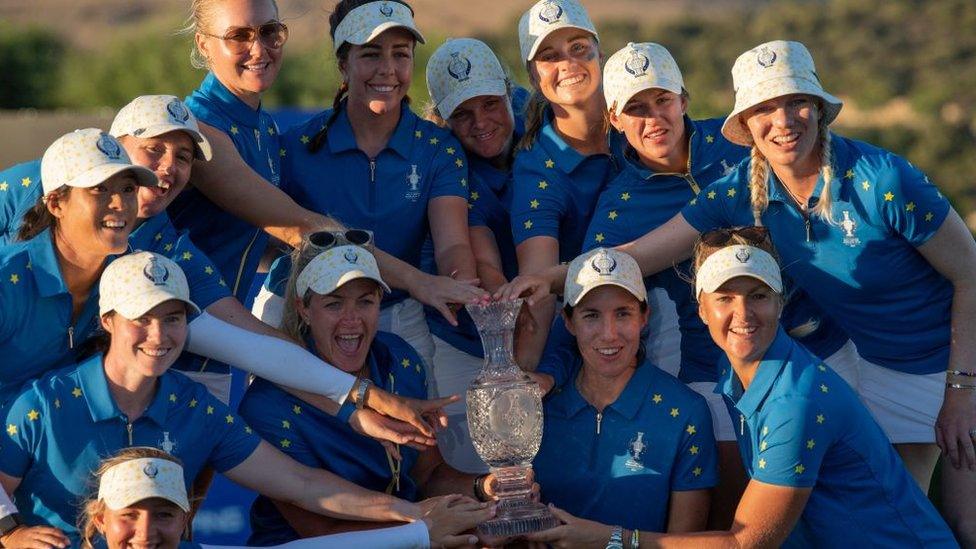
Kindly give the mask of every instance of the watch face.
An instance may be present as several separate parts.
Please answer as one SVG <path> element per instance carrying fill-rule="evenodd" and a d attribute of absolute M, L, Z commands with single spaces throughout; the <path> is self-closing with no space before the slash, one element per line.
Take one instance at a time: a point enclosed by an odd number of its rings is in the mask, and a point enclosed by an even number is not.
<path fill-rule="evenodd" d="M 5 535 L 24 523 L 19 513 L 14 513 L 0 518 L 0 536 Z"/>

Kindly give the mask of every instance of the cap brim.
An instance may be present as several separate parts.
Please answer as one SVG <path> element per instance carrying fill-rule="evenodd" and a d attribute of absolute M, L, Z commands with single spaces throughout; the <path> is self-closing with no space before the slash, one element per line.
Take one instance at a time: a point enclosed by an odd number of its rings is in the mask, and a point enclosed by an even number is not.
<path fill-rule="evenodd" d="M 342 42 L 357 45 L 361 45 L 366 44 L 375 39 L 383 33 L 389 30 L 397 28 L 402 28 L 410 32 L 419 43 L 424 44 L 426 43 L 422 34 L 415 28 L 401 22 L 393 21 L 389 21 L 376 26 L 370 33 L 361 32 L 347 38 Z M 341 43 L 335 46 L 336 52 L 341 47 Z"/>
<path fill-rule="evenodd" d="M 545 33 L 538 36 L 533 43 L 532 46 L 526 56 L 525 61 L 526 63 L 534 59 L 538 49 L 545 38 L 551 33 L 564 28 L 575 28 L 586 32 L 591 35 L 599 42 L 599 38 L 597 33 L 593 29 L 567 23 L 558 23 L 547 28 Z"/>
<path fill-rule="evenodd" d="M 748 265 L 738 265 L 728 269 L 711 281 L 711 284 L 705 285 L 698 288 L 698 293 L 704 292 L 708 293 L 712 293 L 716 291 L 724 284 L 733 278 L 742 277 L 749 277 L 760 281 L 764 283 L 777 293 L 782 293 L 782 280 L 774 280 L 769 277 L 758 274 L 755 272 L 754 268 Z"/>
<path fill-rule="evenodd" d="M 131 164 L 109 163 L 96 166 L 83 173 L 78 175 L 66 184 L 69 186 L 83 188 L 90 188 L 101 184 L 115 175 L 125 171 L 130 171 L 135 178 L 138 185 L 145 186 L 158 186 L 158 180 L 155 174 L 150 170 L 142 166 Z"/>
<path fill-rule="evenodd" d="M 616 286 L 625 290 L 636 298 L 642 302 L 647 302 L 646 288 L 642 285 L 643 292 L 616 281 L 607 281 L 603 283 L 591 285 L 583 288 L 583 289 L 574 299 L 565 301 L 568 306 L 574 307 L 578 305 L 582 299 L 592 291 L 603 286 Z"/>
<path fill-rule="evenodd" d="M 445 119 L 449 118 L 459 105 L 472 98 L 482 96 L 506 96 L 507 92 L 507 86 L 505 80 L 501 79 L 487 79 L 470 83 L 459 87 L 437 104 L 438 113 Z"/>
<path fill-rule="evenodd" d="M 330 294 L 342 286 L 354 280 L 365 278 L 377 282 L 385 293 L 391 293 L 391 289 L 379 276 L 368 273 L 360 269 L 354 269 L 344 273 L 336 280 L 334 284 L 329 284 L 324 280 L 328 277 L 322 277 L 312 281 L 309 285 L 309 289 L 318 294 L 323 295 Z"/>
<path fill-rule="evenodd" d="M 160 290 L 156 290 L 145 293 L 138 306 L 128 304 L 118 305 L 109 310 L 100 311 L 100 316 L 103 316 L 112 310 L 119 314 L 126 319 L 133 320 L 141 317 L 157 306 L 167 301 L 173 300 L 180 301 L 186 304 L 191 314 L 200 314 L 200 308 L 192 301 L 175 297 L 171 293 Z"/>
<path fill-rule="evenodd" d="M 823 115 L 829 124 L 837 117 L 843 105 L 840 99 L 826 92 L 818 85 L 807 79 L 793 76 L 786 76 L 763 82 L 761 85 L 754 86 L 756 92 L 751 94 L 737 94 L 735 107 L 723 123 L 722 132 L 726 139 L 733 143 L 744 146 L 750 146 L 754 143 L 750 132 L 743 122 L 739 119 L 741 114 L 751 108 L 765 101 L 792 94 L 805 94 L 820 98 L 824 103 Z"/>
<path fill-rule="evenodd" d="M 174 131 L 181 131 L 189 134 L 195 145 L 195 157 L 202 160 L 209 161 L 212 157 L 212 149 L 210 143 L 202 133 L 187 127 L 173 124 L 160 124 L 145 128 L 137 137 L 143 138 L 156 137 Z"/>

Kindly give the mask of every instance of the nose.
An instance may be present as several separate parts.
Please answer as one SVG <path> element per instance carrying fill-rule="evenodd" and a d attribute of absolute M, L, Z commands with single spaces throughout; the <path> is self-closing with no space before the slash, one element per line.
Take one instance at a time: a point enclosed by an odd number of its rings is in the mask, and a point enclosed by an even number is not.
<path fill-rule="evenodd" d="M 772 120 L 775 127 L 782 128 L 788 127 L 792 120 L 792 113 L 787 109 L 783 107 L 779 107 L 772 113 Z"/>
<path fill-rule="evenodd" d="M 160 157 L 155 171 L 166 175 L 172 175 L 176 161 L 176 154 L 174 150 L 169 150 L 160 156 Z"/>
<path fill-rule="evenodd" d="M 162 342 L 164 338 L 164 330 L 162 322 L 160 319 L 155 319 L 151 322 L 147 324 L 146 331 L 146 342 L 153 344 L 157 344 Z"/>
<path fill-rule="evenodd" d="M 601 329 L 601 336 L 606 341 L 611 341 L 616 339 L 618 330 L 617 321 L 612 315 L 608 315 L 603 321 Z"/>
<path fill-rule="evenodd" d="M 154 529 L 153 521 L 149 513 L 145 512 L 140 512 L 132 528 L 132 537 L 129 542 L 138 542 L 145 543 L 149 541 Z"/>
<path fill-rule="evenodd" d="M 741 320 L 746 320 L 751 318 L 753 314 L 752 307 L 746 296 L 738 296 L 735 300 L 733 310 L 734 318 Z"/>

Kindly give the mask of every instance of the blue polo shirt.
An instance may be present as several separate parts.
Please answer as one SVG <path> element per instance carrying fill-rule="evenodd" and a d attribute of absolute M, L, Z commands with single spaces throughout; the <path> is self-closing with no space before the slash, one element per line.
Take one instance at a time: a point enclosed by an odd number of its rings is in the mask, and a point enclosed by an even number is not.
<path fill-rule="evenodd" d="M 21 227 L 23 215 L 35 205 L 39 196 L 43 195 L 40 175 L 41 171 L 41 160 L 37 160 L 21 163 L 0 172 L 0 246 L 6 245 L 16 241 L 17 231 Z"/>
<path fill-rule="evenodd" d="M 705 400 L 672 376 L 646 361 L 638 366 L 620 396 L 600 414 L 580 394 L 575 384 L 577 369 L 565 384 L 555 390 L 545 401 L 543 438 L 533 466 L 543 499 L 579 517 L 610 524 L 661 532 L 666 529 L 670 492 L 709 489 L 717 484 L 717 461 L 710 414 Z"/>
<path fill-rule="evenodd" d="M 167 372 L 159 377 L 156 395 L 143 415 L 131 423 L 120 410 L 111 395 L 105 375 L 101 355 L 96 355 L 76 365 L 53 372 L 27 386 L 7 410 L 0 460 L 0 471 L 22 480 L 13 497 L 27 524 L 55 526 L 76 539 L 77 505 L 89 492 L 92 473 L 103 459 L 127 446 L 156 446 L 182 459 L 187 488 L 206 465 L 224 472 L 237 466 L 253 453 L 260 441 L 238 417 L 209 393 L 205 387 L 176 372 Z"/>
<path fill-rule="evenodd" d="M 799 520 L 783 546 L 790 547 L 920 547 L 957 547 L 947 526 L 912 478 L 886 436 L 851 388 L 832 370 L 794 341 L 781 329 L 760 363 L 750 386 L 745 390 L 726 359 L 722 360 L 723 376 L 715 390 L 724 397 L 733 421 L 743 462 L 750 477 L 767 484 L 813 489 Z"/>
<path fill-rule="evenodd" d="M 74 363 L 76 348 L 89 337 L 98 326 L 98 297 L 97 284 L 92 290 L 78 317 L 72 320 L 72 298 L 62 278 L 50 230 L 45 230 L 32 239 L 0 248 L 0 357 L 0 409 L 14 396 L 25 382 L 39 377 L 47 371 Z"/>
<path fill-rule="evenodd" d="M 585 234 L 600 193 L 619 172 L 618 160 L 624 139 L 620 133 L 610 129 L 608 136 L 611 154 L 582 155 L 565 142 L 555 129 L 551 110 L 547 110 L 544 123 L 531 147 L 516 154 L 513 170 L 513 196 L 511 208 L 511 227 L 516 246 L 532 237 L 547 236 L 559 240 L 559 261 L 570 261 L 581 253 Z"/>
<path fill-rule="evenodd" d="M 400 119 L 385 148 L 373 160 L 358 148 L 344 102 L 328 131 L 325 144 L 315 153 L 308 152 L 308 144 L 332 114 L 331 108 L 286 131 L 282 141 L 286 154 L 282 159 L 283 189 L 300 205 L 310 210 L 333 217 L 349 228 L 367 229 L 374 232 L 375 246 L 417 268 L 421 266 L 421 248 L 429 233 L 428 203 L 437 197 L 452 196 L 467 200 L 469 187 L 468 163 L 461 145 L 448 130 L 420 118 L 403 101 Z M 275 261 L 265 287 L 282 297 L 290 268 L 290 259 L 283 257 Z M 407 292 L 395 289 L 382 300 L 385 307 L 406 299 Z"/>
<path fill-rule="evenodd" d="M 239 409 L 242 416 L 263 438 L 299 462 L 310 467 L 328 470 L 362 487 L 381 492 L 391 486 L 392 474 L 385 450 L 379 442 L 354 432 L 347 422 L 322 412 L 270 382 L 259 378 L 247 390 Z M 425 374 L 420 357 L 408 343 L 392 333 L 377 332 L 367 357 L 370 378 L 377 387 L 405 397 L 424 399 L 427 395 Z M 269 499 L 259 496 L 252 507 L 251 514 L 252 535 L 248 544 L 262 546 L 284 543 L 300 538 Z M 399 490 L 393 485 L 392 495 L 412 501 L 417 498 L 417 487 L 410 473 L 418 457 L 416 450 L 403 446 L 399 448 L 402 456 Z"/>
<path fill-rule="evenodd" d="M 950 204 L 928 178 L 905 160 L 885 150 L 834 134 L 832 139 L 835 176 L 831 189 L 833 225 L 811 215 L 808 222 L 770 170 L 769 206 L 762 216 L 762 223 L 768 227 L 786 273 L 851 337 L 860 355 L 873 363 L 910 374 L 930 374 L 945 370 L 949 357 L 952 286 L 916 249 L 933 236 L 948 215 Z M 748 185 L 750 168 L 746 161 L 731 174 L 702 192 L 704 196 L 682 211 L 684 218 L 701 233 L 719 227 L 753 224 Z M 820 179 L 810 203 L 811 210 L 818 200 L 824 183 Z"/>
<path fill-rule="evenodd" d="M 208 199 L 197 189 L 190 187 L 183 191 L 167 209 L 176 228 L 188 230 L 193 240 L 216 264 L 219 271 L 235 296 L 244 303 L 259 262 L 268 241 L 268 235 L 263 231 L 223 210 Z M 230 92 L 212 73 L 208 73 L 201 84 L 184 102 L 200 122 L 210 125 L 227 134 L 245 163 L 273 185 L 278 186 L 280 181 L 280 158 L 284 153 L 279 143 L 279 133 L 272 116 L 261 109 L 254 110 Z"/>

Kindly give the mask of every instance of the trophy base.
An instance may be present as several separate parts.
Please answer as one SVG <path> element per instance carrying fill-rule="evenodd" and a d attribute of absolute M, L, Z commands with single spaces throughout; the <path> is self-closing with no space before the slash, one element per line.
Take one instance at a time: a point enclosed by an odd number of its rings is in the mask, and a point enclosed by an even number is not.
<path fill-rule="evenodd" d="M 477 525 L 477 532 L 482 535 L 492 537 L 507 537 L 516 536 L 538 531 L 546 530 L 558 526 L 560 522 L 549 510 L 544 504 L 528 501 L 524 501 L 517 505 L 505 508 L 499 507 L 497 517 Z"/>

